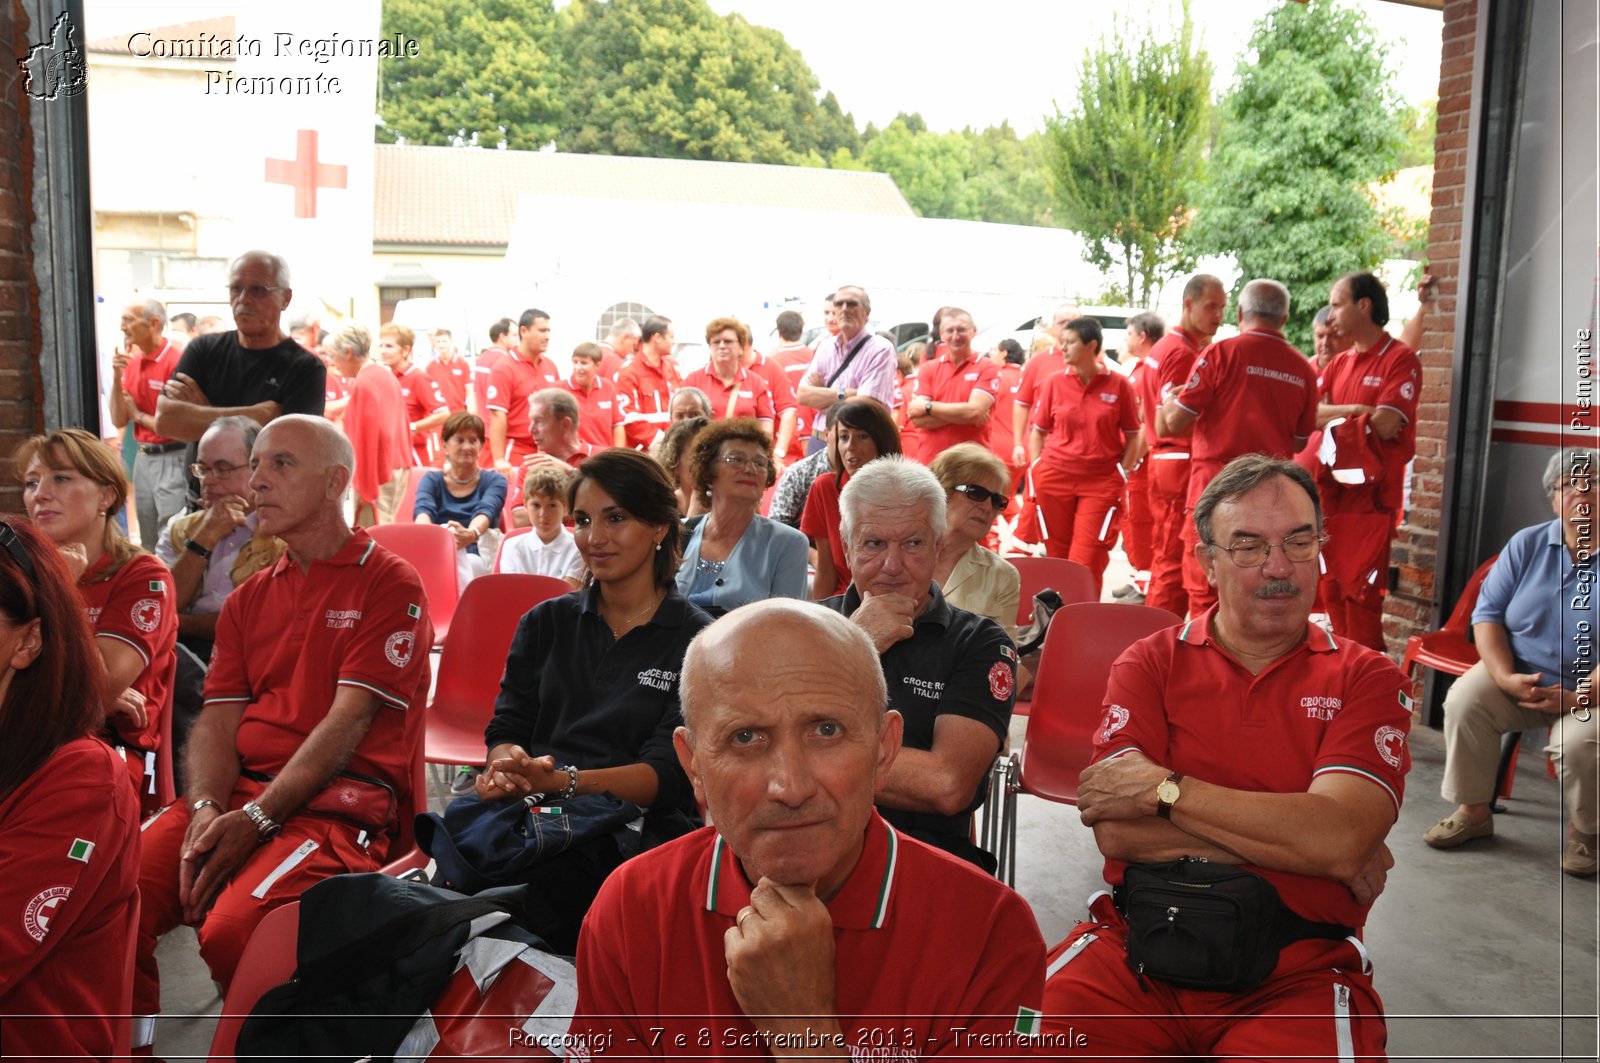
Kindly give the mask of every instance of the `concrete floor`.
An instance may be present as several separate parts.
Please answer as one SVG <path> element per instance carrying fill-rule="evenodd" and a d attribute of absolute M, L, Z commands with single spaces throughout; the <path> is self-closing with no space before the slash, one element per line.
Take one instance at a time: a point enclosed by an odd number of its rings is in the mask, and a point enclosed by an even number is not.
<path fill-rule="evenodd" d="M 1424 846 L 1421 834 L 1452 807 L 1438 796 L 1444 753 L 1442 734 L 1423 727 L 1411 735 L 1412 767 L 1402 814 L 1388 841 L 1397 862 L 1364 934 L 1388 1017 L 1390 1058 L 1417 1060 L 1595 1060 L 1600 1057 L 1597 881 L 1576 879 L 1559 872 L 1559 856 L 1565 832 L 1557 784 L 1546 777 L 1542 755 L 1521 756 L 1514 797 L 1497 820 L 1495 836 L 1446 853 Z M 1074 807 L 1019 796 L 1017 888 L 1033 907 L 1047 943 L 1058 942 L 1081 917 L 1084 899 L 1100 887 L 1101 860 Z M 221 1003 L 196 952 L 192 931 L 180 928 L 160 945 L 165 1011 L 158 1024 L 156 1053 L 169 1060 L 204 1059 Z M 1128 570 L 1118 555 L 1107 575 L 1107 589 L 1122 584 Z M 1027 721 L 1013 720 L 1012 745 L 1018 747 Z"/>

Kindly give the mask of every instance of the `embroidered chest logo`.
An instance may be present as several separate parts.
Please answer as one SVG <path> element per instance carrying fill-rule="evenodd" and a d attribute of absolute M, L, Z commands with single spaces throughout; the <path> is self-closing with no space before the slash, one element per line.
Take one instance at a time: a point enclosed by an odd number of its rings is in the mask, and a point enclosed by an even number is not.
<path fill-rule="evenodd" d="M 1390 767 L 1397 770 L 1401 768 L 1405 742 L 1405 735 L 1400 729 L 1390 726 L 1382 726 L 1375 731 L 1374 740 L 1377 750 Z"/>
<path fill-rule="evenodd" d="M 921 697 L 936 701 L 942 697 L 945 684 L 941 681 L 926 680 L 909 676 L 902 679 L 904 685 L 909 686 L 915 694 Z"/>
<path fill-rule="evenodd" d="M 43 890 L 28 902 L 23 917 L 24 929 L 35 942 L 42 942 L 48 932 L 50 923 L 60 906 L 70 895 L 73 889 L 69 886 L 57 886 Z"/>
<path fill-rule="evenodd" d="M 1126 726 L 1130 718 L 1129 710 L 1122 706 L 1113 704 L 1106 707 L 1097 736 L 1098 741 L 1103 744 L 1108 742 L 1115 734 Z"/>
<path fill-rule="evenodd" d="M 1301 698 L 1300 705 L 1306 712 L 1306 718 L 1319 720 L 1324 722 L 1332 720 L 1342 707 L 1342 699 L 1325 696 L 1307 696 Z"/>
<path fill-rule="evenodd" d="M 653 668 L 639 672 L 637 678 L 640 685 L 661 691 L 670 691 L 678 678 L 678 672 Z"/>
<path fill-rule="evenodd" d="M 971 382 L 978 380 L 979 376 L 980 375 L 976 372 L 963 375 L 963 380 Z"/>
<path fill-rule="evenodd" d="M 1010 698 L 1014 689 L 1014 677 L 1010 667 L 1003 662 L 997 660 L 991 667 L 988 674 L 989 687 L 992 695 L 997 701 L 1004 701 Z"/>
<path fill-rule="evenodd" d="M 161 624 L 161 599 L 147 598 L 137 602 L 131 609 L 131 620 L 139 630 L 147 633 L 152 632 Z"/>
<path fill-rule="evenodd" d="M 328 629 L 351 629 L 361 618 L 361 610 L 340 610 L 330 609 L 325 612 L 325 619 Z"/>
<path fill-rule="evenodd" d="M 391 634 L 386 641 L 385 648 L 385 654 L 390 663 L 398 668 L 406 667 L 412 657 L 415 643 L 414 632 L 407 630 L 402 630 Z"/>
<path fill-rule="evenodd" d="M 92 606 L 85 611 L 88 619 L 92 625 L 97 624 L 103 608 L 98 606 Z"/>
<path fill-rule="evenodd" d="M 1382 376 L 1378 375 L 1367 375 L 1362 378 L 1362 386 L 1369 387 L 1381 387 L 1383 380 Z"/>

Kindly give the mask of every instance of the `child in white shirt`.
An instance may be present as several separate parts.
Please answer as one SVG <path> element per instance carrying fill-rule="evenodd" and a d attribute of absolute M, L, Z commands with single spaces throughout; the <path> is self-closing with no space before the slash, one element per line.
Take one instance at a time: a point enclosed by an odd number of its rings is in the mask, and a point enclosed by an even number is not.
<path fill-rule="evenodd" d="M 527 472 L 522 485 L 525 511 L 532 531 L 505 540 L 500 553 L 499 566 L 501 572 L 545 575 L 564 579 L 575 588 L 582 585 L 585 568 L 571 532 L 564 527 L 567 487 L 572 474 L 549 467 L 537 467 Z"/>

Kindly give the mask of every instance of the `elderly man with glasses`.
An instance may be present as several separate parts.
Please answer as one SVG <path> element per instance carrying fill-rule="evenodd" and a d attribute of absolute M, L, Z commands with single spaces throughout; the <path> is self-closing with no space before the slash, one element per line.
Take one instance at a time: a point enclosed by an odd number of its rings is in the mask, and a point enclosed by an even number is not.
<path fill-rule="evenodd" d="M 201 510 L 174 518 L 162 531 L 155 552 L 173 573 L 178 614 L 179 640 L 203 661 L 209 659 L 219 614 L 228 595 L 251 576 L 275 563 L 286 548 L 281 539 L 258 533 L 254 496 L 250 489 L 249 455 L 262 426 L 245 416 L 226 416 L 215 421 L 199 441 L 198 460 L 188 469 L 201 485 Z"/>
<path fill-rule="evenodd" d="M 1291 462 L 1252 454 L 1235 460 L 1214 477 L 1194 507 L 1201 559 L 1219 600 L 1210 611 L 1134 644 L 1112 667 L 1091 763 L 1080 779 L 1079 810 L 1106 859 L 1104 876 L 1112 891 L 1091 899 L 1092 922 L 1080 923 L 1052 953 L 1045 999 L 1046 1023 L 1072 1024 L 1101 1054 L 1131 1057 L 1382 1058 L 1387 1030 L 1360 931 L 1393 863 L 1384 841 L 1398 814 L 1408 767 L 1409 681 L 1384 655 L 1309 624 L 1323 539 L 1319 498 L 1308 472 Z M 1232 910 L 1208 910 L 1207 899 L 1229 897 Z"/>
<path fill-rule="evenodd" d="M 858 286 L 846 285 L 834 292 L 832 304 L 838 315 L 839 333 L 820 339 L 814 357 L 797 391 L 797 400 L 801 405 L 817 410 L 825 410 L 837 403 L 856 397 L 874 398 L 889 408 L 894 408 L 896 393 L 896 358 L 893 344 L 887 339 L 866 330 L 872 304 L 866 292 Z"/>

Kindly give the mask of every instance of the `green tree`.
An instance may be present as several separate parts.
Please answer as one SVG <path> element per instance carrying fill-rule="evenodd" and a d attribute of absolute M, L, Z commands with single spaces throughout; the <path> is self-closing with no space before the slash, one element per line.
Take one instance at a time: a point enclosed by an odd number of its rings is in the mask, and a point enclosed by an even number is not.
<path fill-rule="evenodd" d="M 1153 290 L 1170 277 L 1193 266 L 1185 241 L 1196 177 L 1200 169 L 1208 119 L 1211 66 L 1205 52 L 1194 50 L 1192 22 L 1186 4 L 1178 36 L 1165 41 L 1118 24 L 1085 60 L 1080 79 L 1078 102 L 1070 113 L 1057 112 L 1047 123 L 1059 223 L 1084 237 L 1089 260 L 1103 270 L 1120 272 L 1129 302 L 1147 304 Z"/>
<path fill-rule="evenodd" d="M 1434 146 L 1437 124 L 1437 97 L 1428 100 L 1419 106 L 1406 106 L 1399 115 L 1403 145 L 1400 156 L 1396 161 L 1397 167 L 1401 169 L 1417 166 L 1432 166 L 1434 158 Z"/>
<path fill-rule="evenodd" d="M 418 57 L 383 59 L 379 68 L 380 98 L 376 140 L 385 142 L 539 149 L 554 139 L 565 107 L 561 66 L 555 45 L 555 18 L 552 0 L 384 0 L 382 7 L 383 34 L 402 33 L 420 41 Z"/>
<path fill-rule="evenodd" d="M 918 215 L 926 217 L 965 218 L 965 184 L 970 156 L 967 145 L 959 133 L 940 134 L 928 132 L 924 126 L 919 132 L 903 115 L 897 117 L 880 133 L 864 145 L 860 160 L 865 169 L 889 173 Z M 914 124 L 922 125 L 919 117 Z"/>
<path fill-rule="evenodd" d="M 1292 297 L 1291 340 L 1309 351 L 1311 315 L 1325 302 L 1332 282 L 1345 272 L 1377 266 L 1393 243 L 1367 187 L 1393 173 L 1401 146 L 1399 108 L 1384 49 L 1364 15 L 1326 0 L 1312 0 L 1307 4 L 1282 4 L 1255 24 L 1250 43 L 1223 106 L 1224 117 L 1194 227 L 1195 242 L 1203 251 L 1234 255 L 1244 278 L 1271 277 L 1288 285 Z"/>

